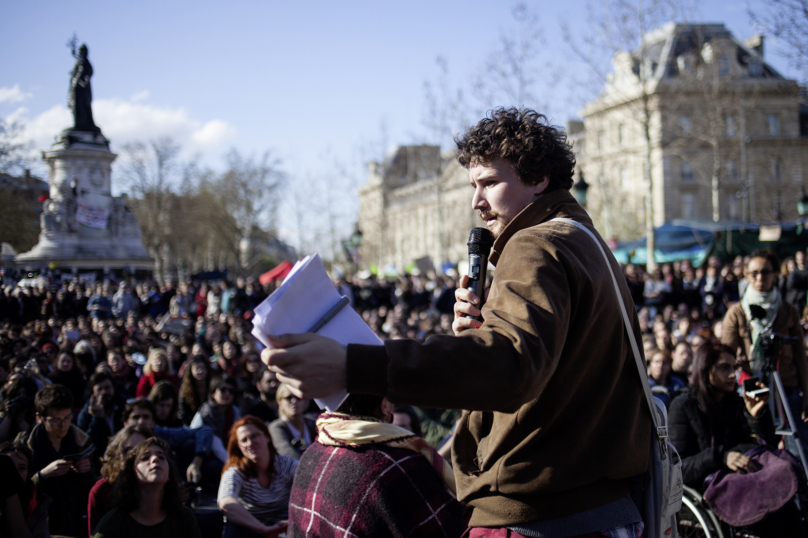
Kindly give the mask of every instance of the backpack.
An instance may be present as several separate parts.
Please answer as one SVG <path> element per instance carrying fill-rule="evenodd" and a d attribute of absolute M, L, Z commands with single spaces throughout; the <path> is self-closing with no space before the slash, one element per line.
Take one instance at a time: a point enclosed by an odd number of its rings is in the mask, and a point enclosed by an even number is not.
<path fill-rule="evenodd" d="M 653 396 L 648 382 L 645 363 L 637 343 L 619 285 L 612 268 L 611 260 L 602 244 L 590 230 L 578 222 L 565 218 L 555 218 L 551 220 L 570 224 L 585 232 L 597 246 L 606 262 L 620 306 L 625 328 L 632 348 L 647 404 L 653 423 L 649 452 L 649 467 L 645 473 L 636 478 L 632 494 L 632 498 L 641 514 L 645 527 L 643 533 L 643 538 L 662 538 L 668 536 L 677 537 L 676 515 L 681 508 L 683 492 L 682 463 L 677 451 L 669 439 L 667 429 L 668 424 L 667 411 L 663 402 Z"/>

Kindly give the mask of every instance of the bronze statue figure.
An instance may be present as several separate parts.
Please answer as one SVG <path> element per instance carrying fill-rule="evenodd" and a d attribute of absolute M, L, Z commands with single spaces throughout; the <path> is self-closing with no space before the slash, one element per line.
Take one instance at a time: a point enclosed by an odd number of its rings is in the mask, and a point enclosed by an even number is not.
<path fill-rule="evenodd" d="M 86 44 L 82 44 L 77 53 L 74 48 L 72 52 L 77 61 L 72 73 L 68 104 L 73 113 L 74 121 L 74 130 L 97 133 L 101 131 L 94 123 L 92 112 L 92 94 L 90 80 L 93 73 L 92 67 L 88 59 L 88 50 Z"/>

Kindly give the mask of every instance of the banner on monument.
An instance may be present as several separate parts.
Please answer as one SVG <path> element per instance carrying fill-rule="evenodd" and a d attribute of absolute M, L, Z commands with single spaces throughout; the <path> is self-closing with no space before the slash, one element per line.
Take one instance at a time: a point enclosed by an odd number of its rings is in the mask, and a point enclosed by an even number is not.
<path fill-rule="evenodd" d="M 80 223 L 86 226 L 96 228 L 106 228 L 109 215 L 109 209 L 88 205 L 82 202 L 78 202 L 76 217 L 76 220 Z"/>

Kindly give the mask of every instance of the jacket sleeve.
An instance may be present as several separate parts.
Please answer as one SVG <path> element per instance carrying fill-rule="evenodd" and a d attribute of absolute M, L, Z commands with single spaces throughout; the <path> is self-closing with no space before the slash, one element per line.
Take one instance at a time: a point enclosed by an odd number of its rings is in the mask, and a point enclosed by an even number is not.
<path fill-rule="evenodd" d="M 723 466 L 723 458 L 719 448 L 700 441 L 697 429 L 701 426 L 693 422 L 698 418 L 693 413 L 698 413 L 697 409 L 688 409 L 688 395 L 674 399 L 669 412 L 669 433 L 671 442 L 677 450 L 682 460 L 683 479 L 686 485 L 698 488 L 706 476 L 719 469 Z"/>
<path fill-rule="evenodd" d="M 543 389 L 556 369 L 568 335 L 572 306 L 570 283 L 578 277 L 574 269 L 562 261 L 558 250 L 551 242 L 528 231 L 521 231 L 510 238 L 497 263 L 497 272 L 487 302 L 483 308 L 484 325 L 476 330 L 466 330 L 460 336 L 434 335 L 422 344 L 414 340 L 387 340 L 383 346 L 348 345 L 347 361 L 348 392 L 386 396 L 392 401 L 427 407 L 513 412 Z"/>
<path fill-rule="evenodd" d="M 769 406 L 765 406 L 762 411 L 757 417 L 753 417 L 745 408 L 743 412 L 745 418 L 753 435 L 765 441 L 769 447 L 773 449 L 777 446 L 779 441 L 775 433 L 775 427 Z"/>
<path fill-rule="evenodd" d="M 136 398 L 144 398 L 148 397 L 148 394 L 150 390 L 149 381 L 147 375 L 143 375 L 140 379 L 137 385 L 136 394 Z"/>
<path fill-rule="evenodd" d="M 292 444 L 292 435 L 281 419 L 278 419 L 272 422 L 269 429 L 272 441 L 277 453 L 283 455 L 299 460 L 301 456 L 301 451 Z"/>
<path fill-rule="evenodd" d="M 183 445 L 187 440 L 193 440 L 195 448 L 195 455 L 206 455 L 209 451 L 211 446 L 213 435 L 212 430 L 206 426 L 201 426 L 198 428 L 174 428 L 155 426 L 155 433 L 158 437 L 168 442 L 170 446 L 175 447 Z"/>
<path fill-rule="evenodd" d="M 724 318 L 721 339 L 721 343 L 736 351 L 743 344 L 740 335 L 740 326 L 741 320 L 737 312 L 737 307 L 733 306 L 728 309 L 728 310 Z M 743 350 L 743 354 L 747 354 L 747 350 Z"/>

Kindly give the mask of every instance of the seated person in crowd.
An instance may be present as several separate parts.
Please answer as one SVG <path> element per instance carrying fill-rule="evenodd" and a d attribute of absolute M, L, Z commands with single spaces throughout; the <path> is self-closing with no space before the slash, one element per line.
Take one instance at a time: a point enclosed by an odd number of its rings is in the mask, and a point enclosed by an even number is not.
<path fill-rule="evenodd" d="M 296 472 L 289 505 L 288 537 L 317 536 L 324 538 L 343 536 L 349 531 L 353 536 L 364 537 L 387 536 L 460 537 L 466 529 L 464 506 L 455 499 L 455 483 L 451 468 L 425 440 L 404 429 L 389 423 L 392 417 L 393 405 L 383 397 L 351 394 L 334 414 L 321 415 L 317 422 L 319 437 L 303 454 Z"/>
<path fill-rule="evenodd" d="M 193 356 L 185 366 L 182 376 L 182 381 L 180 391 L 180 398 L 178 415 L 184 424 L 189 425 L 202 404 L 208 400 L 209 394 L 209 387 L 212 377 L 212 371 L 209 360 L 203 355 L 198 354 Z"/>
<path fill-rule="evenodd" d="M 31 538 L 25 519 L 19 495 L 24 491 L 25 485 L 15 467 L 14 463 L 10 457 L 5 455 L 0 455 L 0 530 L 15 537 L 26 538 Z"/>
<path fill-rule="evenodd" d="M 676 345 L 672 354 L 671 373 L 672 377 L 676 377 L 686 385 L 689 383 L 689 372 L 692 362 L 693 356 L 690 344 L 686 342 L 678 342 Z"/>
<path fill-rule="evenodd" d="M 277 389 L 280 384 L 275 373 L 264 368 L 259 376 L 257 384 L 258 397 L 254 397 L 248 393 L 244 393 L 243 402 L 240 409 L 242 416 L 251 415 L 260 419 L 266 423 L 270 423 L 278 418 L 278 404 L 276 400 Z"/>
<path fill-rule="evenodd" d="M 9 377 L 4 389 L 5 397 L 3 404 L 4 415 L 0 424 L 0 442 L 11 441 L 21 434 L 25 434 L 35 425 L 36 413 L 34 402 L 34 398 L 38 390 L 35 380 L 17 373 Z"/>
<path fill-rule="evenodd" d="M 153 435 L 151 431 L 143 426 L 134 425 L 125 427 L 111 439 L 106 450 L 103 466 L 101 468 L 101 477 L 90 491 L 87 509 L 89 535 L 92 535 L 94 529 L 102 518 L 113 509 L 111 494 L 113 485 L 123 466 L 125 458 L 130 450 Z"/>
<path fill-rule="evenodd" d="M 411 406 L 395 406 L 393 413 L 393 424 L 401 427 L 421 437 L 423 436 L 421 430 L 420 423 L 416 410 Z"/>
<path fill-rule="evenodd" d="M 667 351 L 661 350 L 657 350 L 652 352 L 648 370 L 648 381 L 654 396 L 662 400 L 666 407 L 669 407 L 671 402 L 686 385 L 684 381 L 677 377 L 670 374 L 671 370 L 671 356 Z"/>
<path fill-rule="evenodd" d="M 211 450 L 211 446 L 213 437 L 211 429 L 205 426 L 197 428 L 172 428 L 156 426 L 154 418 L 156 414 L 153 404 L 148 399 L 142 398 L 127 403 L 123 415 L 124 426 L 137 425 L 142 426 L 154 432 L 155 436 L 167 443 L 175 454 L 179 472 L 184 473 L 189 482 L 199 483 L 199 476 L 218 475 L 218 465 L 207 472 L 203 472 L 203 464 Z"/>
<path fill-rule="evenodd" d="M 25 486 L 18 494 L 22 511 L 28 530 L 33 538 L 45 538 L 50 536 L 48 529 L 48 509 L 52 500 L 46 495 L 37 490 L 36 486 L 32 480 L 30 471 L 31 463 L 31 452 L 23 442 L 17 442 L 7 442 L 0 445 L 0 455 L 5 455 L 11 458 Z M 10 477 L 2 477 L 1 480 L 10 482 Z M 18 536 L 16 533 L 11 536 Z"/>
<path fill-rule="evenodd" d="M 276 395 L 280 418 L 271 423 L 269 428 L 273 443 L 278 453 L 289 456 L 295 459 L 299 459 L 304 451 L 317 437 L 317 429 L 315 419 L 303 415 L 311 401 L 298 398 L 293 395 L 286 384 L 281 384 L 277 390 Z"/>
<path fill-rule="evenodd" d="M 125 405 L 125 401 L 116 391 L 116 387 L 112 376 L 105 372 L 96 372 L 91 375 L 87 385 L 89 394 L 89 398 L 79 414 L 77 425 L 82 430 L 89 435 L 95 447 L 94 462 L 100 461 L 103 457 L 109 437 L 122 428 L 122 415 Z"/>
<path fill-rule="evenodd" d="M 669 414 L 669 429 L 670 439 L 682 459 L 683 483 L 701 491 L 705 488 L 704 481 L 711 473 L 724 469 L 738 473 L 750 473 L 758 470 L 753 461 L 744 454 L 757 446 L 762 439 L 773 449 L 778 445 L 772 418 L 766 402 L 769 396 L 754 398 L 746 394 L 742 397 L 738 395 L 736 356 L 728 348 L 714 342 L 705 342 L 700 345 L 695 354 L 690 388 L 672 402 Z M 788 519 L 785 513 L 791 508 L 787 505 L 773 515 L 756 524 L 753 529 L 767 536 L 798 536 L 791 533 L 781 534 L 771 533 L 771 526 L 778 528 Z"/>
<path fill-rule="evenodd" d="M 276 536 L 286 528 L 290 492 L 298 461 L 289 457 L 277 454 L 272 444 L 266 424 L 256 417 L 247 416 L 234 423 L 228 441 L 228 455 L 218 492 L 218 505 L 226 519 L 224 536 L 230 538 L 246 538 Z"/>
<path fill-rule="evenodd" d="M 63 350 L 58 353 L 55 367 L 49 376 L 52 383 L 64 385 L 71 391 L 75 403 L 80 405 L 83 400 L 86 384 L 85 378 L 81 373 L 75 359 L 73 353 L 68 350 Z"/>
<path fill-rule="evenodd" d="M 49 509 L 49 529 L 52 535 L 82 536 L 86 529 L 82 517 L 85 512 L 88 495 L 95 480 L 89 457 L 77 457 L 92 445 L 90 437 L 77 427 L 71 424 L 73 401 L 71 392 L 65 386 L 53 384 L 42 389 L 36 394 L 35 403 L 38 423 L 24 441 L 32 453 L 32 464 L 30 470 L 37 488 L 54 500 Z"/>
<path fill-rule="evenodd" d="M 113 488 L 113 503 L 115 508 L 100 520 L 92 538 L 202 538 L 192 511 L 181 504 L 176 473 L 170 466 L 168 458 L 169 447 L 163 440 L 152 437 L 138 445 L 129 452 Z"/>
<path fill-rule="evenodd" d="M 118 347 L 107 350 L 107 363 L 110 367 L 111 373 L 116 386 L 116 392 L 127 399 L 135 396 L 138 380 L 135 369 L 127 363 L 123 350 Z"/>
<path fill-rule="evenodd" d="M 165 350 L 161 348 L 151 348 L 149 352 L 147 361 L 143 369 L 143 373 L 138 383 L 136 391 L 136 398 L 143 398 L 147 397 L 152 388 L 160 381 L 165 380 L 170 381 L 178 390 L 179 386 L 178 381 L 171 368 L 171 364 Z"/>
<path fill-rule="evenodd" d="M 173 385 L 167 381 L 159 381 L 152 389 L 149 394 L 148 399 L 154 404 L 156 413 L 155 420 L 157 425 L 165 427 L 182 427 L 183 425 L 177 416 L 178 406 L 178 396 L 177 391 Z"/>
<path fill-rule="evenodd" d="M 213 378 L 210 388 L 211 399 L 203 404 L 191 422 L 191 428 L 198 428 L 204 425 L 211 429 L 214 436 L 212 448 L 215 455 L 224 463 L 227 459 L 227 452 L 225 448 L 225 441 L 234 422 L 241 418 L 240 411 L 234 404 L 236 389 L 236 382 L 230 376 L 218 376 Z"/>

